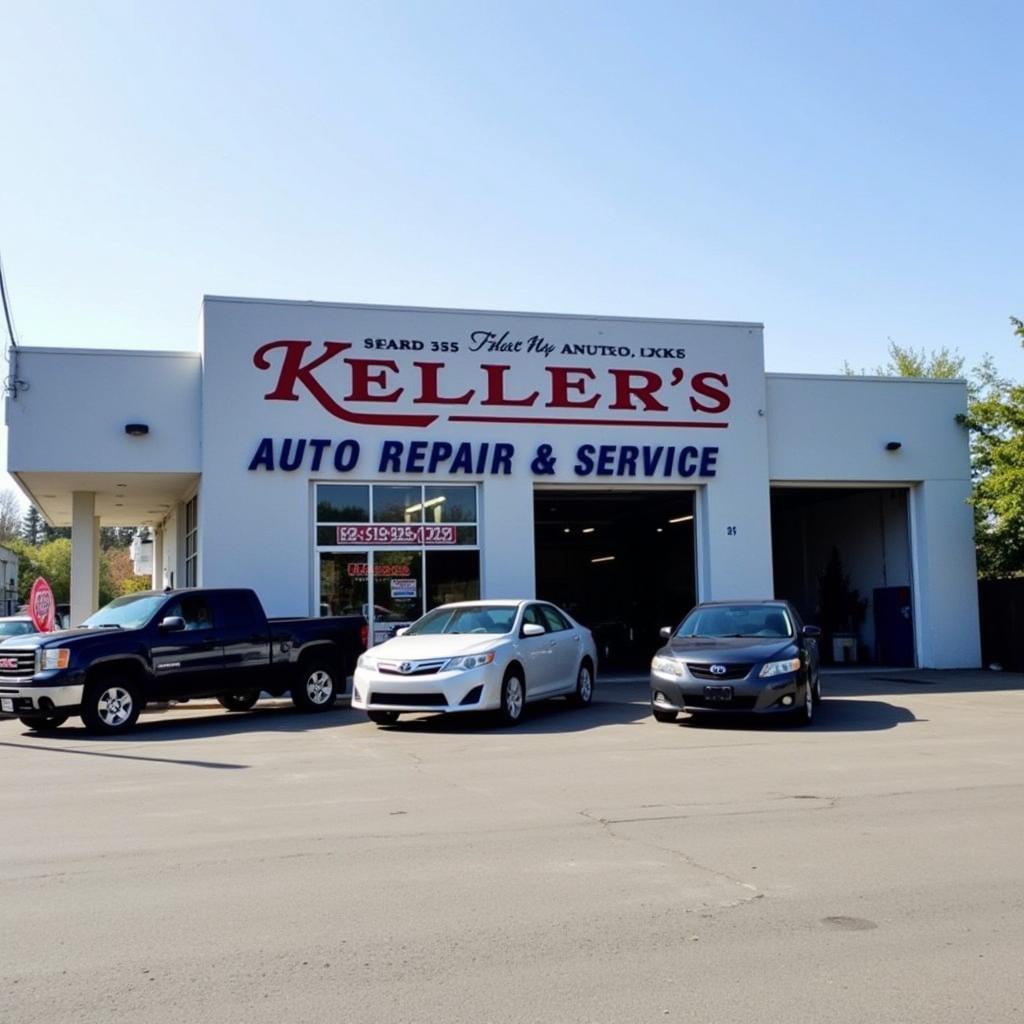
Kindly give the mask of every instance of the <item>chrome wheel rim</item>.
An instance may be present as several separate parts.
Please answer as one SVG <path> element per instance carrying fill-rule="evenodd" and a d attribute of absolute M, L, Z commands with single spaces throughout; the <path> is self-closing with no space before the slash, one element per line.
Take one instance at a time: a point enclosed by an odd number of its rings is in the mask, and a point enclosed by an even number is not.
<path fill-rule="evenodd" d="M 508 680 L 506 688 L 506 694 L 505 705 L 507 714 L 510 719 L 518 719 L 521 714 L 523 706 L 523 697 L 522 684 L 518 678 L 514 677 Z"/>
<path fill-rule="evenodd" d="M 581 668 L 578 683 L 578 690 L 580 698 L 585 702 L 589 702 L 592 692 L 592 682 L 590 670 L 584 667 Z"/>
<path fill-rule="evenodd" d="M 130 693 L 120 686 L 111 686 L 100 694 L 97 704 L 98 715 L 103 724 L 110 727 L 117 727 L 123 725 L 131 716 L 133 705 L 133 701 Z"/>
<path fill-rule="evenodd" d="M 328 702 L 332 696 L 333 686 L 331 677 L 326 671 L 318 670 L 310 674 L 306 683 L 306 692 L 309 699 L 313 704 L 322 705 Z"/>

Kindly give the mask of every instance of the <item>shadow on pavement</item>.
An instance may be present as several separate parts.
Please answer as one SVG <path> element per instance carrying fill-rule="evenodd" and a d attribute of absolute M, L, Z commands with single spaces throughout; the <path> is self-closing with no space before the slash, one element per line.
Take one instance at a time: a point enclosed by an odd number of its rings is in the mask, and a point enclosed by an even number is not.
<path fill-rule="evenodd" d="M 260 705 L 248 712 L 234 713 L 207 706 L 194 707 L 186 705 L 155 712 L 143 712 L 132 732 L 117 736 L 95 735 L 88 733 L 78 719 L 73 719 L 57 730 L 40 734 L 18 724 L 18 728 L 27 741 L 43 743 L 54 741 L 84 743 L 127 744 L 138 742 L 175 741 L 221 735 L 249 734 L 263 732 L 290 733 L 308 732 L 365 721 L 365 714 L 340 705 L 329 711 L 311 714 L 298 712 L 288 703 L 282 706 Z M 107 756 L 130 756 L 111 753 Z M 225 767 L 247 767 L 233 765 Z"/>
<path fill-rule="evenodd" d="M 265 733 L 302 733 L 368 723 L 364 712 L 342 705 L 321 714 L 303 714 L 285 702 L 264 703 L 245 713 L 230 713 L 205 703 L 143 713 L 135 730 L 123 736 L 90 736 L 76 719 L 52 734 L 38 734 L 19 726 L 23 740 L 16 745 L 65 750 L 52 742 L 121 744 L 165 742 L 226 735 Z M 528 704 L 523 721 L 516 727 L 503 727 L 492 713 L 469 712 L 452 714 L 408 713 L 396 724 L 382 729 L 437 734 L 453 733 L 464 734 L 497 732 L 528 735 L 572 733 L 615 725 L 641 724 L 650 720 L 648 679 L 644 676 L 622 674 L 598 679 L 593 703 L 586 709 L 576 709 L 560 698 Z M 809 732 L 847 732 L 883 730 L 920 720 L 907 708 L 872 697 L 893 694 L 972 692 L 1024 688 L 1024 676 L 1006 674 L 919 672 L 899 677 L 839 673 L 823 675 L 824 699 Z M 701 729 L 777 729 L 789 727 L 778 719 L 751 715 L 681 715 L 677 725 Z M 237 764 L 184 760 L 177 763 L 213 768 L 245 768 Z M 96 755 L 141 760 L 162 760 L 108 750 Z M 78 746 L 73 753 L 90 753 Z M 979 681 L 969 684 L 963 676 Z"/>
<path fill-rule="evenodd" d="M 831 700 L 825 698 L 816 709 L 813 722 L 808 726 L 795 727 L 777 717 L 743 715 L 707 714 L 681 715 L 677 724 L 696 729 L 725 729 L 755 731 L 772 730 L 788 730 L 804 733 L 883 731 L 904 724 L 927 721 L 916 717 L 909 709 L 882 701 L 853 699 Z"/>

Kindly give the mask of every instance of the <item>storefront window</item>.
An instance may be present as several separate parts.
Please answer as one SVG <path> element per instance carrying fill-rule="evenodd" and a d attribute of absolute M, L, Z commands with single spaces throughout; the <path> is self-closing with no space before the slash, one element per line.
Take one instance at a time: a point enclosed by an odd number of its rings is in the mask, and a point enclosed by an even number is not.
<path fill-rule="evenodd" d="M 476 600 L 480 598 L 480 584 L 479 550 L 459 550 L 451 551 L 431 550 L 426 552 L 427 602 L 425 611 L 446 603 Z"/>
<path fill-rule="evenodd" d="M 357 485 L 321 484 L 316 486 L 316 542 L 319 550 L 320 614 L 364 614 L 370 623 L 372 643 L 380 643 L 436 605 L 480 597 L 480 561 L 477 526 L 478 503 L 477 488 L 472 485 Z"/>
<path fill-rule="evenodd" d="M 373 521 L 379 523 L 419 523 L 423 521 L 423 499 L 422 488 L 416 484 L 409 486 L 374 486 L 373 491 Z"/>
<path fill-rule="evenodd" d="M 368 485 L 319 485 L 317 489 L 317 523 L 365 523 L 370 521 L 370 489 Z"/>
<path fill-rule="evenodd" d="M 424 511 L 426 522 L 472 524 L 477 522 L 476 496 L 476 488 L 469 486 L 426 486 L 424 490 Z"/>

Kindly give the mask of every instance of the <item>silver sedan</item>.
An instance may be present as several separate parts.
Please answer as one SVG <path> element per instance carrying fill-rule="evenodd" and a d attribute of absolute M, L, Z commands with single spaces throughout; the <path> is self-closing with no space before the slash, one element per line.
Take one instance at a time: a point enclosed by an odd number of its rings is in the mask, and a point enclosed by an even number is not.
<path fill-rule="evenodd" d="M 519 723 L 527 702 L 563 695 L 580 708 L 591 703 L 597 662 L 596 649 L 591 632 L 551 603 L 531 599 L 464 602 L 436 607 L 390 640 L 372 648 L 360 657 L 354 674 L 353 707 L 366 710 L 370 719 L 380 725 L 393 724 L 403 712 L 495 711 L 506 725 Z"/>

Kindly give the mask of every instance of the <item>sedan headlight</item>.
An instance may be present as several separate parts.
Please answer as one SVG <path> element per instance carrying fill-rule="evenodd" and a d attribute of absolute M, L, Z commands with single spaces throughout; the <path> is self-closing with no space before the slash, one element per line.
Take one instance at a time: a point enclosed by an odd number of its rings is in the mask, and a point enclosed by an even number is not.
<path fill-rule="evenodd" d="M 70 649 L 64 648 L 44 648 L 40 650 L 40 670 L 65 669 L 68 667 L 70 659 Z"/>
<path fill-rule="evenodd" d="M 494 651 L 464 656 L 451 659 L 444 665 L 443 671 L 456 670 L 468 670 L 484 666 L 490 664 L 494 661 L 495 656 Z"/>
<path fill-rule="evenodd" d="M 791 673 L 799 671 L 801 667 L 801 660 L 797 658 L 770 662 L 764 664 L 759 673 L 760 678 L 767 678 Z"/>
<path fill-rule="evenodd" d="M 671 676 L 683 676 L 683 666 L 681 662 L 671 658 L 659 656 L 655 656 L 652 661 L 651 666 L 652 671 Z"/>
<path fill-rule="evenodd" d="M 357 660 L 357 667 L 370 670 L 373 670 L 377 668 L 378 660 L 377 658 L 364 653 Z"/>

